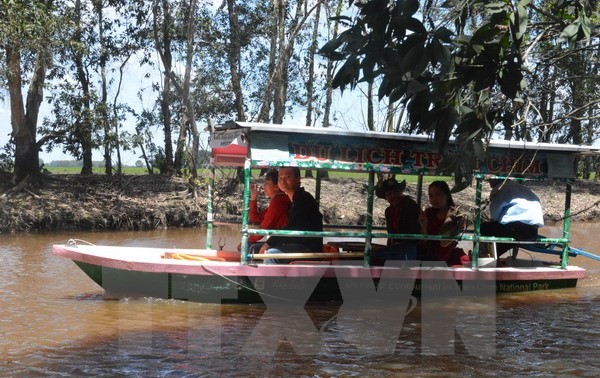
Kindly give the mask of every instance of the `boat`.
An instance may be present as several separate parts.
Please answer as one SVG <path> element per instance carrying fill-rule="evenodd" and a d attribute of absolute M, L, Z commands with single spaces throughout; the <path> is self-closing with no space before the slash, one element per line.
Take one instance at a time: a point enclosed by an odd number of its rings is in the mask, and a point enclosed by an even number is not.
<path fill-rule="evenodd" d="M 474 228 L 453 236 L 390 234 L 373 225 L 373 207 L 376 174 L 417 175 L 420 194 L 423 177 L 440 175 L 439 165 L 443 158 L 428 137 L 393 133 L 346 131 L 333 129 L 240 122 L 230 122 L 210 127 L 211 166 L 207 198 L 207 235 L 205 248 L 191 249 L 125 247 L 90 244 L 73 239 L 62 245 L 53 245 L 53 254 L 71 260 L 105 291 L 106 298 L 151 297 L 215 303 L 324 302 L 353 302 L 378 294 L 399 297 L 485 295 L 575 287 L 585 275 L 585 269 L 569 264 L 570 258 L 580 255 L 600 259 L 597 255 L 569 246 L 571 185 L 576 178 L 574 164 L 576 155 L 598 154 L 600 149 L 589 146 L 508 141 L 490 141 L 486 160 L 477 165 L 474 175 L 476 188 Z M 326 225 L 325 231 L 319 232 L 254 229 L 248 222 L 250 187 L 253 170 L 282 166 L 296 166 L 304 169 L 351 172 L 365 175 L 368 185 L 365 207 L 366 221 L 364 225 Z M 562 182 L 565 186 L 565 208 L 562 238 L 541 237 L 534 241 L 515 241 L 509 238 L 486 237 L 479 234 L 482 206 L 482 184 L 485 178 L 511 178 L 512 171 L 519 171 L 520 179 Z M 216 167 L 235 167 L 244 171 L 243 211 L 241 219 L 241 252 L 213 248 L 213 235 L 221 223 L 212 212 Z M 389 261 L 382 265 L 372 264 L 371 253 L 388 237 L 411 239 L 444 240 L 450 239 L 472 245 L 471 261 L 466 265 L 446 266 L 443 262 Z M 248 252 L 248 235 L 257 235 L 320 236 L 327 242 L 323 252 L 274 254 L 268 257 L 289 260 L 288 264 L 263 264 L 264 255 Z M 508 241 L 519 244 L 509 257 L 502 259 L 495 255 L 489 258 L 479 257 L 480 247 Z M 519 249 L 557 255 L 561 261 L 517 257 Z M 316 176 L 315 199 L 320 200 L 321 175 Z M 451 140 L 448 153 L 455 153 L 459 147 Z"/>

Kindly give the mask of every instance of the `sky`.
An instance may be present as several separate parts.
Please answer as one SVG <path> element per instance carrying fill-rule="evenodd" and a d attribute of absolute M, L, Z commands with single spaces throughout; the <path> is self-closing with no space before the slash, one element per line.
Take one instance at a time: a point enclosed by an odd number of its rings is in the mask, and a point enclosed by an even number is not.
<path fill-rule="evenodd" d="M 353 92 L 346 90 L 343 94 L 338 91 L 333 91 L 336 99 L 333 111 L 337 120 L 332 120 L 332 127 L 349 130 L 361 130 L 363 115 L 363 110 L 360 92 Z M 127 74 L 120 97 L 121 101 L 126 103 L 139 111 L 144 108 L 151 108 L 155 95 L 147 87 L 141 101 L 137 95 L 138 91 L 148 85 L 152 80 L 143 78 L 143 72 L 131 70 Z M 9 140 L 11 131 L 10 110 L 10 105 L 7 98 L 4 101 L 0 100 L 0 146 L 4 146 Z M 40 158 L 46 163 L 57 160 L 75 160 L 72 156 L 63 153 L 59 145 L 52 152 L 40 151 Z M 121 157 L 124 165 L 135 165 L 135 161 L 140 160 L 140 150 L 134 151 L 122 151 Z M 286 123 L 293 125 L 303 125 L 306 117 L 304 111 L 286 116 Z M 50 105 L 43 101 L 41 106 L 38 127 L 43 121 L 44 117 L 48 117 L 50 113 Z M 124 122 L 122 129 L 134 132 L 134 121 L 130 119 Z M 102 151 L 98 150 L 93 152 L 93 161 L 103 161 Z M 205 126 L 205 120 L 197 120 L 199 129 L 203 130 Z M 155 138 L 163 138 L 160 129 L 155 132 Z"/>
<path fill-rule="evenodd" d="M 135 63 L 127 64 L 127 70 L 119 99 L 121 103 L 125 103 L 139 111 L 144 108 L 152 108 L 156 95 L 150 88 L 152 82 L 160 81 L 158 72 L 150 72 L 151 78 L 144 77 L 146 70 L 141 68 Z M 346 90 L 343 94 L 337 89 L 334 93 L 334 105 L 332 111 L 333 116 L 331 121 L 332 127 L 354 130 L 361 130 L 361 125 L 366 124 L 362 120 L 366 118 L 364 114 L 362 95 L 359 91 Z M 10 105 L 8 99 L 7 91 L 0 93 L 0 146 L 4 146 L 9 140 L 11 131 L 10 114 Z M 51 152 L 40 151 L 40 157 L 44 162 L 48 163 L 54 160 L 73 160 L 74 158 L 62 152 L 60 145 Z M 284 123 L 296 125 L 304 125 L 306 116 L 303 111 L 296 114 L 288 114 Z M 123 163 L 127 165 L 134 165 L 136 161 L 140 159 L 141 151 L 122 152 Z M 38 128 L 42 123 L 44 118 L 50 115 L 50 105 L 44 101 L 41 106 L 38 122 Z M 122 130 L 134 131 L 134 121 L 130 119 L 125 121 Z M 93 152 L 93 160 L 103 160 L 102 151 L 98 150 Z M 206 125 L 206 120 L 197 120 L 199 129 L 203 130 Z M 214 8 L 221 6 L 223 0 L 212 0 Z M 155 138 L 163 139 L 162 132 L 158 129 L 155 133 Z M 137 94 L 140 89 L 145 89 L 141 101 Z M 160 68 L 159 59 L 155 56 L 156 63 Z M 109 93 L 109 98 L 115 94 Z M 26 90 L 22 93 L 26 96 Z"/>
<path fill-rule="evenodd" d="M 145 107 L 150 107 L 153 100 L 150 96 L 150 90 L 146 87 L 148 94 L 143 96 L 144 100 L 140 100 L 136 95 L 139 90 L 149 85 L 152 80 L 143 78 L 143 72 L 139 70 L 131 69 L 132 65 L 125 74 L 126 79 L 123 84 L 120 96 L 121 102 L 124 102 L 139 110 Z M 0 100 L 0 146 L 4 146 L 9 140 L 12 127 L 10 119 L 10 104 L 8 100 L 8 93 L 4 92 L 0 98 L 4 96 L 4 100 Z M 72 156 L 63 153 L 60 146 L 49 153 L 43 149 L 40 153 L 40 158 L 47 163 L 56 160 L 75 160 Z M 50 116 L 51 106 L 45 100 L 41 105 L 38 120 L 38 127 L 43 123 L 44 117 Z M 127 152 L 122 155 L 123 163 L 127 165 L 134 165 L 140 154 Z M 123 126 L 125 129 L 134 130 L 134 125 L 132 120 L 127 120 Z M 93 156 L 93 160 L 103 160 L 102 151 L 94 151 Z M 25 88 L 22 95 L 26 96 L 27 89 Z M 43 95 L 47 95 L 46 91 Z"/>

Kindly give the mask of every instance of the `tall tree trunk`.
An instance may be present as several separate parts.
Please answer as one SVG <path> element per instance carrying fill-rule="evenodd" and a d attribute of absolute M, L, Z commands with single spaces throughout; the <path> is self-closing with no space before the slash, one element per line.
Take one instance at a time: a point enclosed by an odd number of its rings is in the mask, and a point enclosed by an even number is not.
<path fill-rule="evenodd" d="M 246 121 L 244 107 L 244 103 L 243 94 L 239 72 L 241 53 L 240 33 L 235 0 L 227 0 L 227 4 L 230 28 L 230 43 L 227 50 L 231 77 L 232 86 L 235 97 L 235 105 L 238 121 Z"/>
<path fill-rule="evenodd" d="M 12 134 L 15 144 L 15 181 L 19 182 L 28 177 L 32 177 L 37 180 L 39 172 L 39 156 L 35 138 L 36 138 L 35 127 L 32 131 L 29 120 L 26 116 L 22 93 L 21 68 L 21 58 L 20 51 L 7 45 L 5 48 L 6 54 L 8 73 L 8 85 L 10 101 L 11 114 Z"/>
<path fill-rule="evenodd" d="M 551 74 L 549 65 L 546 65 L 542 71 L 540 76 L 540 104 L 539 102 L 540 116 L 543 124 L 540 128 L 538 141 L 547 143 L 550 142 L 553 135 L 553 126 L 552 126 L 556 92 L 555 87 L 555 77 Z"/>
<path fill-rule="evenodd" d="M 153 30 L 156 47 L 164 67 L 164 72 L 163 85 L 161 97 L 161 112 L 163 120 L 164 144 L 164 154 L 165 161 L 160 166 L 161 174 L 165 174 L 169 175 L 173 173 L 173 155 L 171 117 L 171 101 L 170 97 L 172 68 L 171 37 L 170 29 L 172 24 L 168 0 L 161 0 L 162 7 L 159 7 L 158 0 L 155 0 L 153 8 Z M 159 32 L 158 19 L 160 10 L 162 10 L 163 17 L 162 28 L 162 34 L 159 38 Z"/>
<path fill-rule="evenodd" d="M 131 56 L 130 53 L 124 60 L 121 64 L 119 68 L 119 80 L 116 92 L 113 100 L 112 109 L 113 113 L 112 122 L 115 135 L 114 145 L 117 156 L 117 169 L 118 173 L 122 173 L 122 162 L 120 150 L 120 138 L 118 108 L 117 104 L 121 89 L 123 80 L 124 70 L 127 63 Z M 142 151 L 145 155 L 142 145 Z"/>
<path fill-rule="evenodd" d="M 100 46 L 100 59 L 99 64 L 101 80 L 101 87 L 100 120 L 104 134 L 104 138 L 103 142 L 104 148 L 104 154 L 105 174 L 108 176 L 112 176 L 112 148 L 111 125 L 109 120 L 108 111 L 107 79 L 106 76 L 106 64 L 108 55 L 106 47 L 106 43 L 104 35 L 104 20 L 102 0 L 94 0 L 94 6 L 98 19 L 99 28 L 98 35 Z M 117 173 L 121 173 L 121 167 L 117 166 Z"/>
<path fill-rule="evenodd" d="M 194 39 L 196 26 L 195 17 L 190 17 L 187 32 L 187 45 L 186 68 L 184 79 L 183 102 L 186 106 L 186 113 L 188 116 L 188 122 L 192 139 L 191 153 L 190 172 L 193 179 L 197 178 L 197 173 L 199 162 L 199 152 L 200 136 L 196 122 L 195 111 L 190 93 L 190 89 L 191 75 L 195 41 Z M 197 3 L 197 0 L 190 0 L 190 15 L 195 15 Z"/>
<path fill-rule="evenodd" d="M 285 15 L 286 11 L 285 4 L 285 0 L 276 0 L 275 8 L 277 16 L 278 34 L 278 56 L 273 81 L 273 123 L 279 124 L 283 123 L 283 119 L 285 112 L 285 91 L 286 81 L 287 63 L 288 61 L 285 52 L 285 34 L 286 30 L 285 23 Z M 300 4 L 301 0 L 298 1 Z"/>
<path fill-rule="evenodd" d="M 76 109 L 79 114 L 78 121 L 76 127 L 76 134 L 81 144 L 82 152 L 82 168 L 80 173 L 83 175 L 90 175 L 93 173 L 92 150 L 93 145 L 92 138 L 92 126 L 90 120 L 90 99 L 91 99 L 89 78 L 84 66 L 82 52 L 78 49 L 73 49 L 74 59 L 77 74 L 77 78 L 82 90 L 82 108 Z M 75 40 L 81 44 L 84 43 L 82 36 L 81 15 L 82 9 L 80 0 L 77 0 L 75 4 L 76 18 L 76 25 Z"/>
<path fill-rule="evenodd" d="M 183 85 L 181 92 L 183 107 L 182 122 L 179 135 L 175 157 L 175 169 L 180 173 L 183 167 L 183 158 L 185 147 L 186 137 L 195 128 L 197 131 L 197 127 L 192 127 L 192 123 L 195 123 L 194 109 L 190 94 L 190 87 L 192 64 L 194 53 L 194 40 L 195 26 L 196 0 L 190 0 L 188 16 L 188 21 L 186 33 L 186 62 Z M 191 151 L 192 160 L 190 168 L 190 172 L 194 178 L 197 174 L 195 167 L 194 155 L 197 161 L 197 152 Z"/>
<path fill-rule="evenodd" d="M 306 126 L 312 126 L 313 120 L 313 107 L 315 102 L 314 93 L 314 84 L 316 79 L 315 74 L 315 57 L 318 46 L 319 27 L 320 17 L 320 11 L 321 7 L 318 5 L 315 15 L 313 26 L 312 41 L 311 46 L 309 50 L 309 64 L 308 62 L 309 71 L 307 80 L 306 84 L 307 96 L 307 105 Z"/>
<path fill-rule="evenodd" d="M 322 127 L 330 127 L 330 117 L 331 109 L 333 101 L 333 90 L 332 86 L 333 74 L 334 69 L 332 60 L 328 59 L 326 69 L 326 89 L 324 110 Z M 338 35 L 338 27 L 339 23 L 334 21 L 328 21 L 330 26 L 333 22 L 333 31 L 330 40 L 336 39 Z M 338 17 L 340 16 L 343 8 L 343 0 L 338 0 L 335 10 L 335 16 Z"/>
<path fill-rule="evenodd" d="M 395 126 L 395 122 L 394 121 L 397 107 L 392 102 L 388 101 L 388 104 L 386 108 L 386 121 L 385 119 L 386 126 L 386 130 L 390 132 L 393 132 Z"/>
<path fill-rule="evenodd" d="M 282 123 L 285 115 L 285 106 L 287 101 L 287 97 L 289 73 L 289 63 L 294 53 L 294 48 L 297 37 L 310 15 L 320 6 L 320 1 L 316 2 L 309 10 L 305 5 L 305 0 L 297 0 L 295 13 L 289 24 L 287 31 L 288 36 L 286 44 L 285 9 L 285 0 L 277 0 L 281 9 L 278 15 L 279 28 L 279 56 L 275 72 L 274 85 L 274 98 L 273 123 Z"/>
<path fill-rule="evenodd" d="M 271 12 L 272 16 L 270 22 L 271 30 L 270 37 L 270 44 L 269 59 L 267 77 L 264 90 L 262 103 L 258 115 L 258 122 L 268 122 L 270 118 L 271 107 L 273 99 L 273 89 L 274 83 L 273 83 L 276 71 L 276 64 L 278 53 L 277 54 L 279 29 L 279 16 L 278 12 L 279 8 L 277 4 L 279 0 L 273 0 L 273 11 Z"/>
<path fill-rule="evenodd" d="M 373 92 L 373 83 L 369 81 L 367 91 L 367 126 L 368 130 L 373 131 L 377 130 L 376 129 L 376 128 L 374 120 L 374 115 Z"/>

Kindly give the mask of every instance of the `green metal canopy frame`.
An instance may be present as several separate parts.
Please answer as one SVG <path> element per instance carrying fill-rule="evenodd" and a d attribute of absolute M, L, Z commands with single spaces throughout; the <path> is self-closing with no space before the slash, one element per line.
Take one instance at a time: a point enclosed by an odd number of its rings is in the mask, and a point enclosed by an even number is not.
<path fill-rule="evenodd" d="M 440 175 L 438 168 L 444 156 L 440 155 L 429 137 L 393 133 L 344 131 L 332 129 L 236 122 L 212 127 L 209 144 L 212 149 L 211 174 L 209 181 L 207 217 L 207 248 L 212 248 L 214 173 L 215 166 L 244 167 L 244 177 L 241 250 L 241 263 L 248 263 L 251 259 L 248 253 L 248 235 L 272 235 L 336 237 L 359 237 L 365 239 L 364 266 L 370 266 L 371 242 L 374 237 L 428 240 L 447 240 L 447 237 L 432 235 L 375 233 L 373 229 L 374 178 L 376 173 L 414 175 L 419 175 L 419 194 L 422 176 Z M 249 228 L 249 212 L 251 169 L 288 166 L 310 169 L 361 172 L 368 174 L 367 216 L 363 232 L 321 232 L 253 229 Z M 473 235 L 458 235 L 451 240 L 473 241 L 472 267 L 477 268 L 480 242 L 513 242 L 513 238 L 485 237 L 480 235 L 482 180 L 487 177 L 506 178 L 517 171 L 524 179 L 562 181 L 566 182 L 565 208 L 562 238 L 542 238 L 534 243 L 554 243 L 562 246 L 561 266 L 564 270 L 568 266 L 569 246 L 571 183 L 575 178 L 575 154 L 600 153 L 600 149 L 588 146 L 508 141 L 490 141 L 486 160 L 479 162 L 476 177 L 476 210 Z M 458 146 L 451 141 L 447 154 L 457 153 Z M 320 176 L 317 174 L 316 200 L 320 194 Z"/>

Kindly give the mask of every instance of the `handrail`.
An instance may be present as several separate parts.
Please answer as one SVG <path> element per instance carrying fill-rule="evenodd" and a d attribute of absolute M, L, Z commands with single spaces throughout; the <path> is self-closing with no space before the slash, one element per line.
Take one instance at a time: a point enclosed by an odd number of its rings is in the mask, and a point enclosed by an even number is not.
<path fill-rule="evenodd" d="M 329 252 L 306 252 L 302 253 L 280 253 L 258 254 L 249 254 L 250 259 L 262 259 L 260 260 L 269 259 L 306 259 L 339 258 L 362 258 L 364 254 L 361 252 L 343 252 L 339 253 Z"/>
<path fill-rule="evenodd" d="M 373 238 L 387 238 L 411 240 L 434 240 L 439 241 L 443 240 L 491 242 L 504 242 L 518 244 L 560 243 L 567 243 L 571 241 L 566 238 L 540 238 L 533 240 L 518 240 L 510 237 L 478 236 L 463 233 L 454 237 L 440 235 L 420 234 L 406 234 L 384 233 L 355 232 L 341 231 L 304 231 L 273 229 L 269 230 L 263 229 L 247 229 L 245 231 L 250 235 L 277 236 L 314 237 L 354 237 L 365 238 L 369 236 Z"/>
<path fill-rule="evenodd" d="M 366 229 L 366 225 L 361 225 L 339 224 L 330 224 L 324 223 L 323 228 L 347 229 Z M 241 226 L 242 223 L 241 220 L 231 221 L 225 221 L 215 220 L 211 223 L 216 226 Z M 384 226 L 372 226 L 372 229 L 382 230 L 387 228 Z"/>

